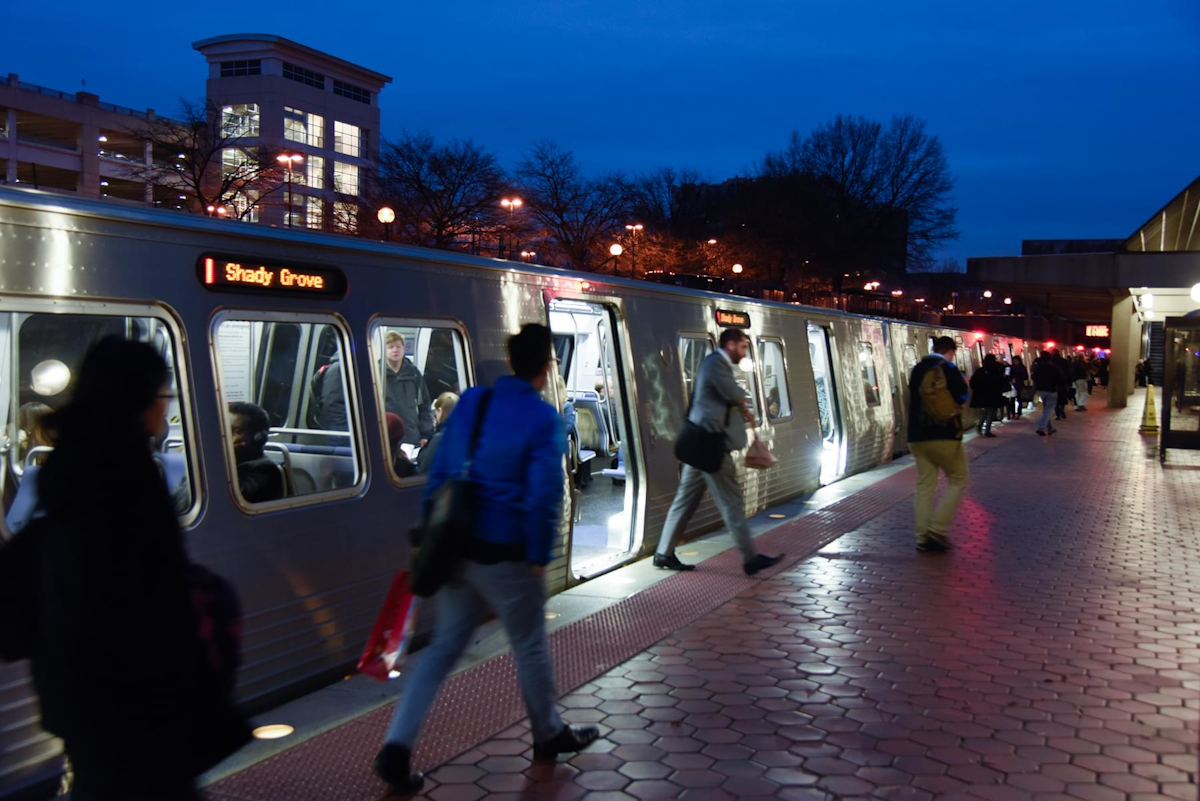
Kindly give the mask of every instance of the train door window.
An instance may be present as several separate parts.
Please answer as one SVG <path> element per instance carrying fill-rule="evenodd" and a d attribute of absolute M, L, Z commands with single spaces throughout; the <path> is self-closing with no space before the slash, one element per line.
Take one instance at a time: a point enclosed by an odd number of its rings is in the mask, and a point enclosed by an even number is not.
<path fill-rule="evenodd" d="M 956 350 L 956 363 L 961 372 L 968 375 L 973 371 L 970 369 L 971 363 L 970 356 L 967 350 L 960 345 Z"/>
<path fill-rule="evenodd" d="M 916 365 L 920 361 L 915 346 L 911 344 L 907 344 L 903 346 L 903 356 L 906 369 L 910 372 Z"/>
<path fill-rule="evenodd" d="M 792 411 L 783 345 L 781 341 L 768 339 L 759 339 L 759 355 L 764 390 L 766 394 L 766 407 L 768 419 L 773 422 L 792 418 Z"/>
<path fill-rule="evenodd" d="M 375 322 L 371 330 L 372 372 L 386 457 L 392 477 L 402 485 L 418 484 L 430 472 L 440 439 L 438 433 L 453 412 L 461 393 L 473 384 L 465 333 L 447 321 L 400 319 L 383 319 Z"/>
<path fill-rule="evenodd" d="M 613 307 L 598 303 L 555 298 L 549 305 L 548 316 L 554 337 L 569 336 L 573 341 L 573 358 L 565 378 L 566 402 L 563 413 L 569 418 L 573 412 L 575 427 L 568 431 L 568 469 L 578 490 L 573 494 L 572 527 L 569 558 L 572 572 L 578 577 L 589 577 L 630 560 L 636 555 L 638 471 L 640 463 L 634 436 L 636 410 L 631 376 L 626 365 L 627 345 Z M 696 340 L 701 350 L 707 339 Z"/>
<path fill-rule="evenodd" d="M 106 304 L 103 313 L 96 313 L 84 303 L 69 307 L 32 302 L 23 310 L 0 313 L 0 428 L 0 489 L 3 501 L 5 526 L 10 534 L 22 530 L 37 513 L 37 473 L 54 449 L 53 435 L 44 425 L 45 415 L 61 409 L 70 398 L 73 385 L 88 349 L 103 338 L 113 336 L 151 344 L 167 364 L 169 401 L 164 432 L 152 441 L 147 440 L 173 498 L 175 511 L 185 524 L 195 519 L 199 504 L 188 420 L 186 371 L 182 369 L 180 339 L 173 322 L 148 308 L 131 306 L 127 311 Z"/>
<path fill-rule="evenodd" d="M 833 370 L 832 343 L 828 329 L 810 324 L 807 328 L 807 336 L 822 443 L 820 482 L 824 485 L 836 480 L 841 473 L 843 445 L 835 375 Z"/>
<path fill-rule="evenodd" d="M 260 511 L 357 495 L 365 482 L 353 372 L 346 362 L 350 342 L 345 328 L 334 318 L 322 315 L 283 315 L 253 312 L 227 312 L 217 317 L 213 329 L 215 365 L 226 434 L 230 482 L 236 501 L 247 511 Z"/>
<path fill-rule="evenodd" d="M 755 427 L 761 425 L 762 421 L 760 410 L 759 396 L 756 383 L 754 379 L 755 373 L 755 363 L 754 350 L 751 345 L 745 358 L 733 367 L 734 378 L 741 387 L 747 398 L 747 406 L 753 415 Z"/>
<path fill-rule="evenodd" d="M 858 342 L 858 355 L 861 377 L 865 395 L 865 399 L 868 406 L 879 406 L 881 402 L 873 348 L 873 344 L 866 342 Z"/>
<path fill-rule="evenodd" d="M 698 335 L 681 335 L 679 339 L 679 349 L 680 363 L 684 384 L 684 393 L 686 398 L 690 400 L 693 390 L 695 380 L 703 360 L 713 353 L 714 347 L 710 337 Z"/>

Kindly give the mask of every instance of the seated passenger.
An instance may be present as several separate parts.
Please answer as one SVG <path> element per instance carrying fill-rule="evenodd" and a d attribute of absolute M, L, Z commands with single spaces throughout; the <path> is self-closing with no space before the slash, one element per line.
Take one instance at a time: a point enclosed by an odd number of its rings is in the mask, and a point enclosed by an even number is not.
<path fill-rule="evenodd" d="M 282 472 L 277 464 L 264 455 L 264 447 L 268 439 L 270 423 L 266 412 L 259 406 L 244 402 L 236 402 L 229 405 L 232 444 L 237 464 L 239 490 L 243 498 L 249 503 L 261 503 L 280 499 L 286 496 Z"/>
<path fill-rule="evenodd" d="M 416 476 L 419 468 L 409 459 L 401 446 L 404 444 L 405 424 L 399 415 L 387 411 L 385 418 L 388 434 L 389 444 L 393 460 L 393 468 L 398 477 L 405 478 Z"/>
<path fill-rule="evenodd" d="M 442 438 L 446 422 L 457 404 L 459 396 L 452 392 L 443 392 L 437 399 L 433 405 L 436 426 L 434 434 L 426 445 L 417 453 L 416 464 L 418 474 L 425 475 L 430 473 L 437 448 Z"/>
<path fill-rule="evenodd" d="M 30 402 L 22 405 L 18 413 L 18 456 L 23 466 L 25 456 L 32 448 L 42 446 L 53 447 L 53 440 L 43 424 L 43 417 L 53 412 L 52 408 L 44 403 L 36 402 Z M 34 457 L 33 464 L 43 464 L 48 454 L 44 453 Z"/>

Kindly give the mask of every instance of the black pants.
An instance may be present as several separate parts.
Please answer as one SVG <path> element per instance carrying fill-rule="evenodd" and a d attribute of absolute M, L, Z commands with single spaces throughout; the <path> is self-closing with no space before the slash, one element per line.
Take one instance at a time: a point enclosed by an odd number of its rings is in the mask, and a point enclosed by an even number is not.
<path fill-rule="evenodd" d="M 71 797 L 74 801 L 200 801 L 192 776 L 172 775 L 160 765 L 155 765 L 140 757 L 136 748 L 131 748 L 120 758 L 107 748 L 85 747 L 81 744 L 67 742 L 66 747 L 74 772 Z"/>

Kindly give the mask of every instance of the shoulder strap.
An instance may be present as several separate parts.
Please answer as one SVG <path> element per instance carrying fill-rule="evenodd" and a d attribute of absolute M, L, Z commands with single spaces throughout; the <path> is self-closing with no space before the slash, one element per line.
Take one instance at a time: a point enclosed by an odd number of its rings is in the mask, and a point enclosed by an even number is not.
<path fill-rule="evenodd" d="M 478 447 L 484 420 L 489 406 L 492 395 L 492 389 L 488 388 L 482 394 L 473 424 L 469 448 L 466 461 L 464 465 L 464 474 L 468 471 L 472 460 Z"/>

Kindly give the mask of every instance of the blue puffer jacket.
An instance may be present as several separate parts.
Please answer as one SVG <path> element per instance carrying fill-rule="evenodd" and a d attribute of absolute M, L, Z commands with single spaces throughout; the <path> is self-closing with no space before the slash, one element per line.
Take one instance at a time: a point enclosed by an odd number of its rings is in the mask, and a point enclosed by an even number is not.
<path fill-rule="evenodd" d="M 498 545 L 523 545 L 529 564 L 544 565 L 549 562 L 560 522 L 564 483 L 563 464 L 565 433 L 560 413 L 543 401 L 530 382 L 511 376 L 496 381 L 469 476 L 479 485 L 477 538 Z M 460 472 L 468 454 L 470 436 L 484 389 L 474 388 L 464 393 L 445 427 L 425 492 L 426 503 L 443 483 Z"/>

